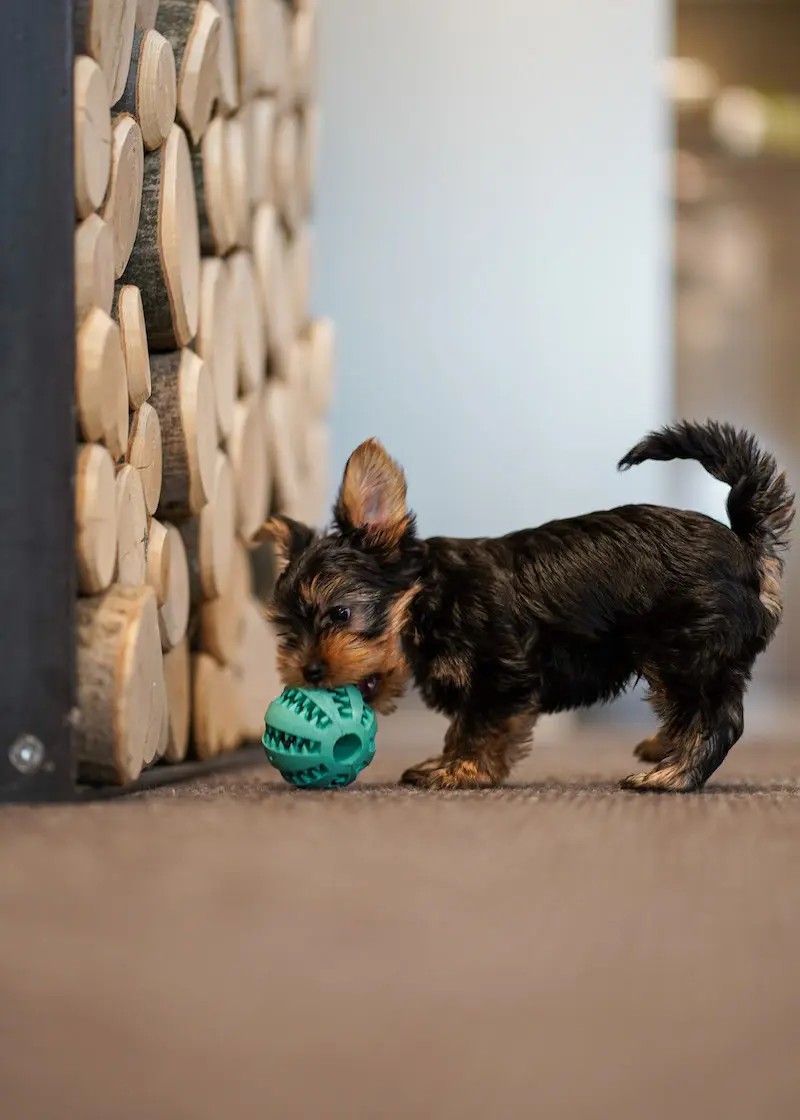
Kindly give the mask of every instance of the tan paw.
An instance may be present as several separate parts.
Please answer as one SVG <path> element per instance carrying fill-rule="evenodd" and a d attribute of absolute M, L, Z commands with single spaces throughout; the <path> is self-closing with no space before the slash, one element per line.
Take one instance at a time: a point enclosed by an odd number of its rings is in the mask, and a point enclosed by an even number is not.
<path fill-rule="evenodd" d="M 401 784 L 423 787 L 427 786 L 430 774 L 443 766 L 441 756 L 437 756 L 408 769 L 401 775 Z"/>
<path fill-rule="evenodd" d="M 666 758 L 670 751 L 670 746 L 658 733 L 640 742 L 634 749 L 634 756 L 644 763 L 660 763 Z"/>
<path fill-rule="evenodd" d="M 691 772 L 676 766 L 663 766 L 650 771 L 629 775 L 620 784 L 622 789 L 638 792 L 672 792 L 676 793 L 691 792 L 697 788 L 697 784 Z"/>
<path fill-rule="evenodd" d="M 481 769 L 473 761 L 461 761 L 441 765 L 441 759 L 435 760 L 440 765 L 429 769 L 429 763 L 422 764 L 422 766 L 406 771 L 402 777 L 403 783 L 423 788 L 439 790 L 476 789 L 488 788 L 496 784 L 490 775 Z"/>

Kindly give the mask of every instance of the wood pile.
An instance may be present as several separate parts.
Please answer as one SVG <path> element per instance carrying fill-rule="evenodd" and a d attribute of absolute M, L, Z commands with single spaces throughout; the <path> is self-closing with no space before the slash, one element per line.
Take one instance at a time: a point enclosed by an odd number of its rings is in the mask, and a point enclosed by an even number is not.
<path fill-rule="evenodd" d="M 334 348 L 334 325 L 310 313 L 314 169 L 319 123 L 314 86 L 315 6 L 298 0 L 74 0 L 76 390 L 76 542 L 78 577 L 78 759 L 83 781 L 118 784 L 132 783 L 146 766 L 210 757 L 261 738 L 264 711 L 277 689 L 274 640 L 260 607 L 272 580 L 271 554 L 248 548 L 251 534 L 272 510 L 317 523 L 323 517 Z"/>

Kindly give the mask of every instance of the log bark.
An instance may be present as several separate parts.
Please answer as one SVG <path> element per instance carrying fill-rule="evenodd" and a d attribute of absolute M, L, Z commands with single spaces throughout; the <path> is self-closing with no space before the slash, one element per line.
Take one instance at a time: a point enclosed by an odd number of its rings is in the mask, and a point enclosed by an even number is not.
<path fill-rule="evenodd" d="M 227 263 L 219 258 L 210 257 L 203 260 L 201 271 L 201 291 L 199 327 L 195 345 L 196 351 L 207 365 L 213 384 L 218 436 L 224 440 L 229 436 L 233 421 L 233 411 L 237 390 L 237 342 L 236 325 Z"/>
<path fill-rule="evenodd" d="M 161 426 L 163 465 L 162 489 L 158 509 L 159 517 L 167 519 L 187 517 L 199 512 L 207 502 L 213 486 L 217 442 L 213 390 L 209 373 L 201 358 L 190 350 L 184 349 L 170 354 L 154 355 L 151 360 L 152 389 L 150 402 L 158 414 Z"/>
<path fill-rule="evenodd" d="M 236 116 L 226 121 L 225 130 L 226 154 L 226 168 L 228 187 L 228 197 L 234 234 L 234 241 L 237 246 L 246 248 L 250 246 L 252 234 L 248 184 L 248 167 L 247 136 L 244 122 Z"/>
<path fill-rule="evenodd" d="M 107 315 L 111 312 L 114 290 L 114 251 L 113 236 L 109 226 L 96 214 L 92 214 L 75 229 L 75 272 L 76 322 L 79 327 L 91 309 L 97 307 Z"/>
<path fill-rule="evenodd" d="M 135 23 L 135 28 L 146 31 L 155 28 L 156 17 L 159 5 L 159 0 L 137 0 Z"/>
<path fill-rule="evenodd" d="M 146 758 L 154 756 L 160 739 L 165 695 L 162 658 L 159 640 L 155 595 L 150 587 L 132 588 L 113 585 L 103 596 L 78 600 L 76 611 L 77 637 L 78 716 L 74 737 L 80 777 L 85 781 L 123 785 L 137 779 Z"/>
<path fill-rule="evenodd" d="M 179 115 L 195 146 L 201 140 L 211 118 L 212 109 L 219 90 L 219 57 L 221 26 L 221 15 L 208 0 L 161 0 L 156 19 L 156 28 L 171 44 L 174 51 L 177 75 L 177 105 Z"/>
<path fill-rule="evenodd" d="M 138 587 L 146 584 L 147 566 L 147 514 L 141 482 L 137 471 L 127 463 L 118 468 L 116 479 L 117 549 L 117 562 L 115 582 L 124 586 Z"/>
<path fill-rule="evenodd" d="M 115 294 L 115 315 L 119 325 L 125 360 L 129 405 L 132 410 L 138 409 L 149 398 L 151 391 L 151 374 L 147 335 L 141 293 L 135 285 L 118 285 Z"/>
<path fill-rule="evenodd" d="M 127 463 L 136 470 L 140 478 L 147 516 L 152 517 L 158 508 L 161 494 L 163 469 L 162 437 L 159 417 L 154 407 L 145 401 L 131 416 L 128 444 L 125 458 Z"/>
<path fill-rule="evenodd" d="M 93 595 L 106 590 L 113 579 L 117 549 L 117 526 L 114 464 L 107 450 L 97 444 L 78 445 L 76 460 L 75 493 L 76 519 L 76 547 L 79 589 L 82 594 Z"/>
<path fill-rule="evenodd" d="M 185 759 L 188 751 L 191 710 L 191 664 L 188 643 L 185 638 L 172 650 L 164 654 L 164 671 L 168 718 L 168 735 L 163 757 L 166 762 L 176 763 Z"/>
<path fill-rule="evenodd" d="M 110 105 L 114 106 L 122 94 L 127 76 L 137 11 L 137 0 L 72 0 L 74 48 L 77 53 L 84 53 L 92 57 L 99 65 L 105 80 Z"/>
<path fill-rule="evenodd" d="M 76 402 L 79 427 L 84 439 L 89 442 L 103 440 L 115 462 L 120 458 L 127 443 L 128 426 L 127 387 L 123 350 L 118 326 L 106 313 L 95 307 L 87 315 L 77 334 L 76 373 Z"/>
<path fill-rule="evenodd" d="M 77 58 L 74 64 L 74 172 L 76 213 L 79 219 L 86 218 L 101 206 L 108 187 L 111 165 L 111 122 L 107 87 L 101 69 L 93 59 L 85 55 Z"/>
<path fill-rule="evenodd" d="M 192 164 L 198 212 L 198 222 L 201 253 L 208 255 L 224 255 L 234 246 L 236 239 L 236 224 L 235 211 L 229 196 L 229 179 L 227 165 L 226 123 L 223 118 L 215 118 L 210 124 L 200 145 L 192 150 Z"/>
<path fill-rule="evenodd" d="M 244 250 L 239 250 L 230 257 L 228 262 L 231 297 L 236 326 L 238 383 L 242 393 L 250 393 L 258 390 L 265 380 L 267 351 L 263 317 L 263 306 L 251 254 Z"/>
<path fill-rule="evenodd" d="M 130 66 L 124 91 L 116 107 L 118 111 L 133 115 L 139 124 L 145 149 L 152 150 L 159 148 L 166 139 L 175 120 L 177 99 L 177 86 L 174 54 L 171 44 L 156 30 L 137 30 L 134 34 Z"/>
<path fill-rule="evenodd" d="M 125 270 L 137 235 L 142 202 L 144 153 L 141 130 L 133 117 L 128 114 L 122 114 L 116 118 L 112 131 L 112 152 L 111 175 L 102 215 L 111 228 L 114 240 L 114 278 L 119 278 Z"/>
<path fill-rule="evenodd" d="M 235 517 L 236 513 L 233 475 L 227 455 L 219 449 L 216 456 L 212 492 L 209 501 L 197 517 L 186 520 L 179 525 L 186 553 L 189 573 L 190 602 L 193 607 L 222 595 L 228 584 L 235 537 Z"/>
<path fill-rule="evenodd" d="M 197 210 L 191 159 L 185 134 L 179 126 L 174 125 L 162 150 L 147 154 L 144 161 L 144 182 L 139 229 L 123 280 L 140 288 L 150 350 L 168 350 L 187 345 L 196 335 L 199 310 L 200 251 Z"/>
<path fill-rule="evenodd" d="M 235 31 L 231 11 L 230 0 L 211 0 L 219 13 L 221 22 L 218 60 L 219 64 L 219 104 L 223 112 L 227 115 L 236 111 L 240 104 L 238 74 L 238 66 Z"/>
<path fill-rule="evenodd" d="M 228 449 L 234 476 L 237 509 L 236 522 L 238 532 L 244 541 L 249 541 L 264 519 L 268 510 L 270 489 L 269 465 L 263 397 L 263 393 L 259 391 L 237 401 L 235 406 L 233 427 L 228 443 Z"/>
<path fill-rule="evenodd" d="M 159 609 L 165 605 L 169 596 L 170 588 L 171 561 L 172 551 L 172 538 L 166 525 L 151 517 L 148 527 L 146 582 L 155 592 L 157 605 Z"/>
<path fill-rule="evenodd" d="M 275 549 L 272 543 L 267 541 L 249 549 L 249 555 L 251 570 L 251 581 L 253 594 L 261 603 L 266 604 L 271 601 L 277 576 L 277 569 Z"/>
<path fill-rule="evenodd" d="M 282 0 L 233 0 L 232 7 L 236 36 L 239 70 L 240 97 L 243 103 L 258 94 L 267 94 L 279 92 L 286 83 L 288 67 L 289 17 Z"/>
<path fill-rule="evenodd" d="M 169 540 L 169 551 L 170 555 L 168 588 L 164 603 L 158 611 L 158 622 L 162 649 L 166 652 L 175 648 L 186 636 L 190 610 L 190 581 L 186 553 L 180 532 L 174 525 L 165 524 Z"/>

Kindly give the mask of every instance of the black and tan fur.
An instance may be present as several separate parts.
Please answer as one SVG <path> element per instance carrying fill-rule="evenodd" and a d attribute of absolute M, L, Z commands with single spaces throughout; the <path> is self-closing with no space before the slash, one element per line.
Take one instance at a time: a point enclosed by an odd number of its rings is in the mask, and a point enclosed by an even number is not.
<path fill-rule="evenodd" d="M 753 437 L 725 425 L 683 423 L 649 435 L 620 461 L 621 470 L 648 460 L 693 459 L 729 487 L 729 528 L 700 513 L 650 505 L 632 505 L 547 524 L 494 539 L 419 538 L 407 505 L 405 476 L 376 440 L 360 445 L 348 462 L 329 533 L 320 534 L 283 516 L 271 519 L 259 535 L 274 539 L 282 566 L 271 612 L 280 636 L 280 670 L 285 683 L 330 686 L 355 682 L 378 711 L 389 711 L 412 679 L 428 705 L 451 719 L 441 755 L 404 773 L 405 783 L 428 788 L 473 788 L 500 784 L 529 748 L 537 716 L 610 701 L 640 677 L 647 681 L 660 732 L 635 749 L 638 757 L 654 768 L 628 777 L 622 785 L 632 790 L 689 791 L 701 788 L 743 733 L 743 699 L 755 660 L 771 640 L 782 616 L 780 584 L 795 500 L 771 455 L 759 449 Z"/>

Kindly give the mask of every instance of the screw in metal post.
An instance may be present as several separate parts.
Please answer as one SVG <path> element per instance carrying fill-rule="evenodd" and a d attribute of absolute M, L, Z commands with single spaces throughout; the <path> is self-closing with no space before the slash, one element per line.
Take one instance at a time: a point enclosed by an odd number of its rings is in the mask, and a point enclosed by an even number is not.
<path fill-rule="evenodd" d="M 8 756 L 12 765 L 23 775 L 31 775 L 39 770 L 44 760 L 45 750 L 43 743 L 33 735 L 23 735 L 18 738 L 9 749 Z"/>

